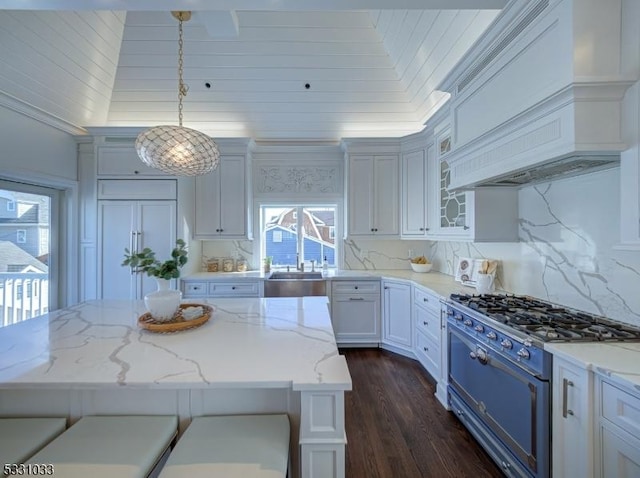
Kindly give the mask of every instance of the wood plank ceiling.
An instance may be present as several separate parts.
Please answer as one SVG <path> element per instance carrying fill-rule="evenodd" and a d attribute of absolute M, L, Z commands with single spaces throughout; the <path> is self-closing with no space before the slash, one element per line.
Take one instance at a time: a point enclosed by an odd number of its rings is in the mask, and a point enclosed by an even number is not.
<path fill-rule="evenodd" d="M 425 121 L 447 98 L 435 88 L 496 16 L 497 10 L 462 10 L 279 11 L 195 12 L 191 21 L 185 23 L 184 78 L 190 88 L 184 104 L 184 124 L 217 137 L 247 137 L 270 140 L 335 140 L 345 137 L 397 137 L 420 131 Z M 54 11 L 0 11 L 0 103 L 16 108 L 18 104 L 50 115 L 70 128 L 92 126 L 145 126 L 177 123 L 177 22 L 168 12 Z M 221 25 L 231 27 L 222 35 Z"/>

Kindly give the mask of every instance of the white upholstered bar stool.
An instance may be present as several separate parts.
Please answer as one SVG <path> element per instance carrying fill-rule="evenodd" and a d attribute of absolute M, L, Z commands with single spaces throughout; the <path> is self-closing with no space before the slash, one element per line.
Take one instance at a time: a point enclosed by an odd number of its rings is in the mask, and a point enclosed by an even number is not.
<path fill-rule="evenodd" d="M 290 425 L 286 413 L 278 415 L 254 415 L 208 416 L 194 418 L 189 426 L 174 448 L 160 474 L 159 478 L 286 478 L 289 456 Z"/>
<path fill-rule="evenodd" d="M 0 418 L 0 464 L 19 464 L 23 463 L 60 434 L 66 430 L 66 418 L 18 418 L 8 417 L 6 418 Z"/>
<path fill-rule="evenodd" d="M 170 446 L 177 433 L 178 421 L 177 416 L 85 416 L 28 460 L 30 464 L 53 464 L 55 475 L 66 478 L 146 478 Z"/>

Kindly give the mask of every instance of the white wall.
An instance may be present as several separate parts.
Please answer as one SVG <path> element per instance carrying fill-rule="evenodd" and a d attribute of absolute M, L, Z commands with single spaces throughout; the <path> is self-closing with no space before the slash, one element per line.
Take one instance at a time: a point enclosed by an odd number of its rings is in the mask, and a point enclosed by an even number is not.
<path fill-rule="evenodd" d="M 9 109 L 0 106 L 0 162 L 0 176 L 26 179 L 32 176 L 37 183 L 43 178 L 49 177 L 54 180 L 77 180 L 77 147 L 76 143 L 71 135 L 61 131 Z"/>

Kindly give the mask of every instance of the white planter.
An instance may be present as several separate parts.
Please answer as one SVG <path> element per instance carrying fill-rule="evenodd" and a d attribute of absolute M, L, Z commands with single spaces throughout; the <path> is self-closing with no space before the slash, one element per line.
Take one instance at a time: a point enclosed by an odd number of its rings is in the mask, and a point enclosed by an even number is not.
<path fill-rule="evenodd" d="M 166 321 L 171 320 L 174 315 L 178 310 L 182 296 L 182 292 L 177 290 L 159 290 L 145 295 L 144 299 L 147 310 L 156 321 Z"/>

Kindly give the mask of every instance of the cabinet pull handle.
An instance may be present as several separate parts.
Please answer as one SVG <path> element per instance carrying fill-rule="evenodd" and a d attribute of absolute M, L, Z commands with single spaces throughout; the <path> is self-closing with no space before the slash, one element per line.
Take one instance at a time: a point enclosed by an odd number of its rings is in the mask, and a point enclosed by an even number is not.
<path fill-rule="evenodd" d="M 426 353 L 427 352 L 429 351 L 428 347 L 424 346 L 423 345 L 423 349 Z"/>
<path fill-rule="evenodd" d="M 349 300 L 352 301 L 363 301 L 364 299 L 365 298 L 361 297 L 356 298 L 350 297 Z"/>
<path fill-rule="evenodd" d="M 428 326 L 428 322 L 427 321 L 423 321 L 423 325 L 426 326 Z"/>
<path fill-rule="evenodd" d="M 574 416 L 574 412 L 568 408 L 568 388 L 569 386 L 573 387 L 575 383 L 565 378 L 563 380 L 563 389 L 562 408 L 562 412 L 563 418 L 567 418 L 568 415 Z"/>
<path fill-rule="evenodd" d="M 430 300 L 427 298 L 423 298 L 424 303 L 425 302 L 428 302 Z"/>
<path fill-rule="evenodd" d="M 358 286 L 354 286 L 354 289 L 358 290 L 359 287 Z"/>
<path fill-rule="evenodd" d="M 465 226 L 467 225 L 463 226 L 464 231 L 465 230 L 468 230 L 469 228 L 469 226 Z"/>
<path fill-rule="evenodd" d="M 231 289 L 234 290 L 236 289 L 236 286 L 232 286 Z"/>

